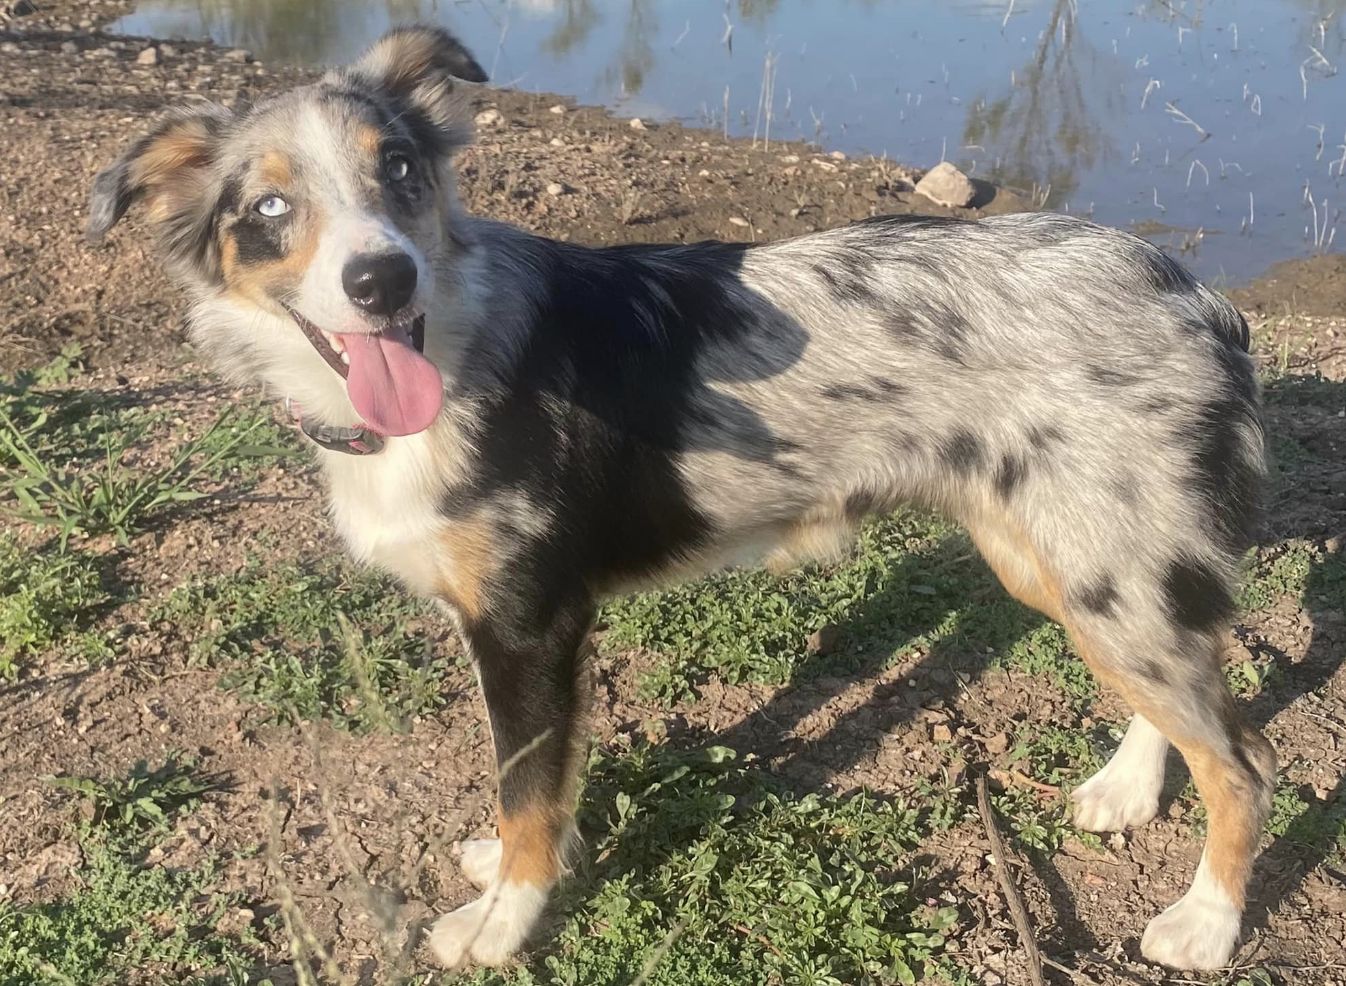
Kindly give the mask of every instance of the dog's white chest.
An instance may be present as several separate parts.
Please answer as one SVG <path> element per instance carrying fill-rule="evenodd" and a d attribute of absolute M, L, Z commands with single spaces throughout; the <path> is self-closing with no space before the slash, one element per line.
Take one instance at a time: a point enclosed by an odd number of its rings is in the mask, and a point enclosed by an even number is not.
<path fill-rule="evenodd" d="M 444 479 L 435 469 L 436 456 L 429 441 L 416 438 L 390 441 L 384 451 L 374 455 L 354 457 L 325 452 L 323 465 L 329 486 L 330 510 L 337 529 L 355 559 L 377 566 L 403 580 L 415 591 L 427 594 L 435 593 L 443 565 L 441 536 L 447 524 L 435 507 Z"/>

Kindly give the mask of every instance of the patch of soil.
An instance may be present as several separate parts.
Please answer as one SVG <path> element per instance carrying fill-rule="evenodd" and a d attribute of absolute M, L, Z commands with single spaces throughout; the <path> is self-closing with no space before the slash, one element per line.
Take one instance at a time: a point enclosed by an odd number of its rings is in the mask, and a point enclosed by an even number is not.
<path fill-rule="evenodd" d="M 129 549 L 93 544 L 122 579 L 143 591 L 105 621 L 121 627 L 129 658 L 103 668 L 50 664 L 0 691 L 0 890 L 18 900 L 49 898 L 67 888 L 78 851 L 69 844 L 68 801 L 40 779 L 47 774 L 120 775 L 134 762 L 184 749 L 230 781 L 161 848 L 165 862 L 188 863 L 205 851 L 264 850 L 231 863 L 226 879 L 253 902 L 236 920 L 258 922 L 283 894 L 292 895 L 339 963 L 359 977 L 381 951 L 385 926 L 400 934 L 472 893 L 451 859 L 454 841 L 486 830 L 492 794 L 489 739 L 470 675 L 456 672 L 445 683 L 448 705 L 401 736 L 358 736 L 317 727 L 258 726 L 253 712 L 144 621 L 155 600 L 192 575 L 238 571 L 252 552 L 309 560 L 337 551 L 310 470 L 294 463 L 268 471 L 246 499 L 224 497 L 135 539 Z M 90 33 L 126 3 L 40 2 L 40 13 L 0 22 L 0 122 L 7 144 L 0 184 L 0 363 L 6 372 L 43 363 L 70 341 L 82 343 L 89 369 L 79 385 L 155 397 L 191 428 L 240 395 L 208 380 L 180 333 L 181 301 L 159 272 L 142 222 L 134 215 L 99 248 L 81 239 L 88 183 L 164 106 L 201 95 L 230 103 L 308 79 L 308 72 L 242 60 L 209 46 L 175 43 L 150 67 L 134 60 L 152 41 Z M 911 192 L 917 172 L 873 159 L 850 160 L 801 145 L 758 146 L 671 124 L 634 131 L 628 121 L 554 97 L 482 89 L 471 93 L 473 113 L 496 110 L 460 167 L 467 206 L 549 235 L 592 243 L 779 238 L 886 212 L 944 212 Z M 653 730 L 681 743 L 710 739 L 756 754 L 799 791 L 869 787 L 896 796 L 980 764 L 1008 768 L 1008 735 L 1040 723 L 1083 729 L 1126 714 L 1106 698 L 1082 716 L 1051 683 L 1008 671 L 986 671 L 980 656 L 955 651 L 856 678 L 825 678 L 783 688 L 708 686 L 700 700 L 670 711 L 637 698 L 640 654 L 601 663 L 597 735 Z M 1268 407 L 1269 432 L 1315 453 L 1278 480 L 1268 536 L 1305 536 L 1336 552 L 1346 527 L 1346 477 L 1346 409 L 1333 406 L 1346 387 L 1342 332 L 1346 279 L 1340 259 L 1318 258 L 1235 294 L 1252 315 L 1261 359 L 1299 376 L 1317 370 L 1332 386 L 1316 391 L 1285 389 Z M 1166 975 L 1138 960 L 1136 940 L 1149 916 L 1180 894 L 1201 850 L 1178 772 L 1157 822 L 1096 849 L 1070 839 L 1056 854 L 1032 854 L 1018 877 L 1048 953 L 1098 984 L 1157 982 Z M 1230 641 L 1231 662 L 1270 646 L 1286 657 L 1282 678 L 1253 706 L 1280 750 L 1287 775 L 1321 804 L 1341 798 L 1346 770 L 1346 626 L 1339 608 L 1297 609 L 1269 616 Z M 1321 967 L 1339 961 L 1346 945 L 1346 900 L 1338 871 L 1283 840 L 1261 862 L 1243 961 Z M 965 821 L 922 847 L 931 884 L 960 906 L 966 918 L 951 946 L 986 984 L 1027 982 L 979 827 Z M 1025 206 L 1012 192 L 985 189 L 974 216 Z M 1334 981 L 1322 968 L 1285 975 L 1295 984 Z M 285 964 L 278 942 L 270 964 Z"/>

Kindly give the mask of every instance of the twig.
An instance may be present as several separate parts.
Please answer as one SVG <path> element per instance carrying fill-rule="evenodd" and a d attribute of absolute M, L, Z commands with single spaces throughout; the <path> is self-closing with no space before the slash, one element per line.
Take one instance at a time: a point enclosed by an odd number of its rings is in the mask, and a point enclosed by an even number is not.
<path fill-rule="evenodd" d="M 1044 955 L 1043 960 L 1045 965 L 1068 976 L 1076 983 L 1081 983 L 1085 986 L 1099 986 L 1099 982 L 1083 972 L 1062 964 Z"/>
<path fill-rule="evenodd" d="M 1038 792 L 1055 796 L 1061 794 L 1061 787 L 1052 785 L 1035 780 L 1017 769 L 1005 770 L 995 769 L 990 772 L 992 778 L 1007 786 L 1013 784 L 1029 788 Z"/>
<path fill-rule="evenodd" d="M 991 847 L 995 872 L 1007 901 L 1015 927 L 1026 956 L 1029 977 L 1034 986 L 1046 986 L 1042 971 L 1042 957 L 1038 948 L 1026 907 L 1010 873 L 1007 861 L 1009 850 L 995 822 L 985 773 L 979 773 L 976 778 L 976 791 L 978 806 L 984 829 Z"/>

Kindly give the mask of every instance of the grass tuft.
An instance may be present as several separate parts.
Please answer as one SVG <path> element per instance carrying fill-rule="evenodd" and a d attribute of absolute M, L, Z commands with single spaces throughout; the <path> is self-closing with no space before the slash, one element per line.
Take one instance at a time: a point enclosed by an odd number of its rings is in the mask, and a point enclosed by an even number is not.
<path fill-rule="evenodd" d="M 254 565 L 240 573 L 182 585 L 160 606 L 154 618 L 187 640 L 192 659 L 227 669 L 221 683 L 266 708 L 274 720 L 289 722 L 324 718 L 341 727 L 358 730 L 399 728 L 407 717 L 429 712 L 445 704 L 441 683 L 452 662 L 438 653 L 423 629 L 429 615 L 389 580 L 326 563 L 309 571 L 291 563 L 268 569 Z"/>
<path fill-rule="evenodd" d="M 99 609 L 110 601 L 93 558 L 79 553 L 59 554 L 27 550 L 6 535 L 0 535 L 0 679 L 15 679 L 22 661 L 39 655 L 60 642 L 71 640 L 87 626 Z M 79 648 L 88 656 L 103 656 L 106 645 L 100 636 L 88 636 Z"/>

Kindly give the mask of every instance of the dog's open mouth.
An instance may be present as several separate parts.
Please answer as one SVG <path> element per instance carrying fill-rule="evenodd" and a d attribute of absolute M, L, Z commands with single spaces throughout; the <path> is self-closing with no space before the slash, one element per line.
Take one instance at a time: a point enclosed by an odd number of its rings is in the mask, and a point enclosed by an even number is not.
<path fill-rule="evenodd" d="M 291 306 L 285 307 L 318 353 L 346 382 L 348 397 L 368 426 L 383 435 L 400 436 L 418 433 L 429 427 L 439 414 L 443 400 L 443 383 L 438 368 L 422 355 L 424 344 L 424 317 L 408 310 L 392 318 L 381 332 L 337 334 L 324 331 Z"/>

